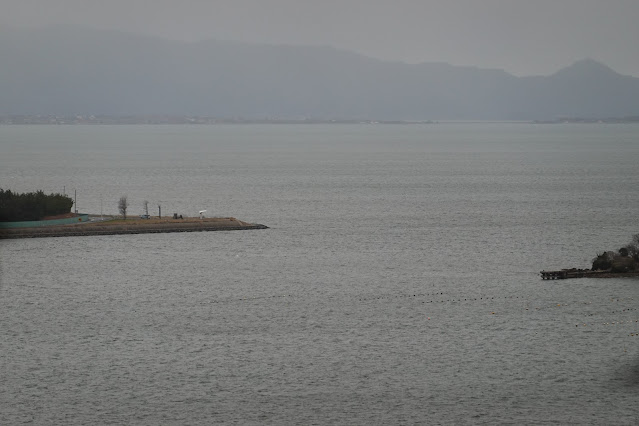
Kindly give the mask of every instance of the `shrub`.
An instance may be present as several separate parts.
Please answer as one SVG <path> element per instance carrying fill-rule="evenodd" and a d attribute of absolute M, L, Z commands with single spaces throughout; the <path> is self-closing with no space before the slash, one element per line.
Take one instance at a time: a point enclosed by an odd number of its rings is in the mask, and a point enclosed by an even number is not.
<path fill-rule="evenodd" d="M 618 256 L 616 253 L 609 251 L 597 255 L 597 257 L 593 259 L 592 264 L 592 270 L 607 270 L 611 269 L 614 258 Z"/>

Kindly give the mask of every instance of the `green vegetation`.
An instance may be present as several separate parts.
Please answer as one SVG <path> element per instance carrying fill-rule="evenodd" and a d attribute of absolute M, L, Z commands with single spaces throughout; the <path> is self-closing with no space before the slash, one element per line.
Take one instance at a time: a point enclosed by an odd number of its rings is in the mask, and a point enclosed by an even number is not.
<path fill-rule="evenodd" d="M 59 194 L 53 194 L 47 195 L 42 191 L 26 193 L 15 193 L 10 190 L 4 190 L 0 188 L 0 222 L 15 221 L 33 221 L 40 220 L 47 216 L 69 213 L 73 204 L 73 199 L 67 195 Z"/>
<path fill-rule="evenodd" d="M 631 242 L 625 246 L 621 248 L 616 252 L 612 251 L 607 251 L 599 254 L 593 259 L 592 270 L 596 270 L 609 271 L 615 273 L 630 272 L 639 271 L 639 234 L 634 234 Z"/>

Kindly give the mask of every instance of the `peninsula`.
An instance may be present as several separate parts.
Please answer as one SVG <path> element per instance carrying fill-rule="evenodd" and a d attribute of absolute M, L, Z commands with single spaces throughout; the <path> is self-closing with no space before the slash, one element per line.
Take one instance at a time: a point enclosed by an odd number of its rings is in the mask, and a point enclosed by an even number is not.
<path fill-rule="evenodd" d="M 174 219 L 170 218 L 152 218 L 148 219 L 136 218 L 101 220 L 96 217 L 91 217 L 89 221 L 80 221 L 74 224 L 10 228 L 0 228 L 0 239 L 32 238 L 55 237 L 84 236 L 112 235 L 158 233 L 217 231 L 268 229 L 266 225 L 248 223 L 232 217 L 220 218 L 200 218 L 190 217 Z"/>
<path fill-rule="evenodd" d="M 622 247 L 617 251 L 605 251 L 597 255 L 592 261 L 592 269 L 580 269 L 574 268 L 540 272 L 542 279 L 549 280 L 576 278 L 604 278 L 627 277 L 639 277 L 639 234 L 634 234 L 630 243 Z"/>
<path fill-rule="evenodd" d="M 148 201 L 144 201 L 145 214 L 135 217 L 126 217 L 129 204 L 126 195 L 120 198 L 117 206 L 122 216 L 101 216 L 69 212 L 76 201 L 66 194 L 45 194 L 42 190 L 28 193 L 18 193 L 0 188 L 0 239 L 82 236 L 158 233 L 268 229 L 265 225 L 247 223 L 232 217 L 205 218 L 203 214 L 206 210 L 200 211 L 200 217 L 190 217 L 184 218 L 176 213 L 172 217 L 151 217 L 148 213 Z"/>

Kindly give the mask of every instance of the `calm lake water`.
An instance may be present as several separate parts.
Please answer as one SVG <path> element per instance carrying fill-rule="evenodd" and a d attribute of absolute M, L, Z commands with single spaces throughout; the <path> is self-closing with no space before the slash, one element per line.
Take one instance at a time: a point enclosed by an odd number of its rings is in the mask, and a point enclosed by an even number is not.
<path fill-rule="evenodd" d="M 598 251 L 619 249 L 639 230 L 639 125 L 445 124 L 431 125 L 22 126 L 0 126 L 0 187 L 14 191 L 76 192 L 80 212 L 115 214 L 120 195 L 128 195 L 131 215 L 141 214 L 146 199 L 154 216 L 160 204 L 163 214 L 230 216 L 267 225 L 269 230 L 14 240 L 0 240 L 0 424 L 76 425 L 80 424 L 639 424 L 639 279 L 541 281 L 541 269 L 588 266 Z"/>

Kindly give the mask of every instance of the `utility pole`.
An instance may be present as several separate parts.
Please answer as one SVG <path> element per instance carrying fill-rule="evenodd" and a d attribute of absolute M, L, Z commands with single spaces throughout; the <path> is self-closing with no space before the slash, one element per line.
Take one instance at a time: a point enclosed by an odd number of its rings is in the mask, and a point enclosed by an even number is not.
<path fill-rule="evenodd" d="M 77 206 L 77 190 L 74 190 L 74 197 L 75 211 L 76 215 L 78 213 Z"/>
<path fill-rule="evenodd" d="M 158 204 L 158 215 L 161 220 L 161 206 L 162 205 Z"/>

